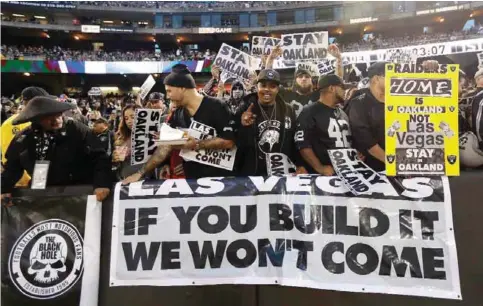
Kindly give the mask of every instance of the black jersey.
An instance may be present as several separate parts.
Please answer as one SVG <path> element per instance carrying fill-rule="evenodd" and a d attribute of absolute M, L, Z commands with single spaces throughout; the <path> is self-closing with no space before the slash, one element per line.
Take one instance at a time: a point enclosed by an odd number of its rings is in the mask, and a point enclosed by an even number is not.
<path fill-rule="evenodd" d="M 352 141 L 351 132 L 347 115 L 339 108 L 332 108 L 320 102 L 306 106 L 301 113 L 297 120 L 297 131 L 295 135 L 295 141 L 298 149 L 311 148 L 320 161 L 323 165 L 332 165 L 327 150 L 339 148 L 350 148 Z M 307 164 L 306 169 L 311 173 L 315 173 L 313 169 Z"/>
<path fill-rule="evenodd" d="M 305 106 L 316 102 L 319 100 L 320 96 L 319 92 L 313 92 L 306 95 L 302 95 L 296 92 L 291 90 L 287 90 L 283 89 L 279 93 L 284 101 L 290 105 L 291 105 L 294 110 L 297 117 L 299 116 Z"/>

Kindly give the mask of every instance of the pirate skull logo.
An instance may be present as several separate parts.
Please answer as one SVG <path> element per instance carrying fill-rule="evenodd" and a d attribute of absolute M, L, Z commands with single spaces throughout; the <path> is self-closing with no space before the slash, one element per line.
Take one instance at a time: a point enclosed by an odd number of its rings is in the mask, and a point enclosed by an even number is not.
<path fill-rule="evenodd" d="M 45 284 L 51 283 L 59 278 L 59 272 L 66 272 L 66 268 L 65 263 L 67 255 L 67 244 L 64 238 L 56 234 L 51 234 L 41 237 L 34 245 L 30 254 L 30 266 L 28 269 L 28 274 L 35 275 L 34 280 L 40 283 Z"/>
<path fill-rule="evenodd" d="M 456 160 L 457 159 L 455 155 L 448 155 L 447 158 L 448 162 L 452 165 L 455 164 Z"/>
<path fill-rule="evenodd" d="M 391 164 L 394 162 L 395 159 L 395 156 L 393 155 L 389 155 L 388 154 L 387 159 L 390 165 Z"/>
<path fill-rule="evenodd" d="M 455 66 L 451 66 L 450 69 L 453 73 L 456 69 L 456 67 Z"/>
<path fill-rule="evenodd" d="M 274 144 L 279 142 L 279 136 L 280 136 L 278 131 L 269 129 L 269 130 L 264 131 L 259 142 L 259 146 L 261 147 L 268 142 L 270 149 L 271 152 L 274 145 Z"/>
<path fill-rule="evenodd" d="M 450 112 L 454 112 L 455 111 L 455 107 L 454 106 L 450 106 L 449 108 Z"/>
<path fill-rule="evenodd" d="M 393 110 L 393 106 L 389 106 L 387 107 L 388 111 L 392 111 Z"/>

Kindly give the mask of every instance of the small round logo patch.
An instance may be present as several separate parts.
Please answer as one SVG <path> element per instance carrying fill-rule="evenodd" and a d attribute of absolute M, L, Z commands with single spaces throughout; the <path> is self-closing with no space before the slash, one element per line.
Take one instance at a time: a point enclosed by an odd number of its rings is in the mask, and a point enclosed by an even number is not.
<path fill-rule="evenodd" d="M 21 293 L 34 299 L 50 299 L 61 295 L 68 291 L 81 277 L 83 270 L 83 242 L 82 237 L 77 228 L 70 223 L 59 219 L 51 219 L 37 223 L 23 233 L 15 243 L 10 254 L 8 266 L 10 276 L 13 283 Z"/>

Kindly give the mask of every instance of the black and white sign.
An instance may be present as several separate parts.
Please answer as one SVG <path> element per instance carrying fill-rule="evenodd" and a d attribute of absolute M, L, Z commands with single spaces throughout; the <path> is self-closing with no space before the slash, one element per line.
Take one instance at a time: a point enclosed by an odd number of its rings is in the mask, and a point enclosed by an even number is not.
<path fill-rule="evenodd" d="M 433 97 L 452 97 L 452 81 L 450 78 L 444 79 L 439 79 L 407 78 L 403 78 L 395 77 L 390 79 L 390 94 L 393 96 L 410 96 Z"/>
<path fill-rule="evenodd" d="M 48 8 L 54 8 L 71 9 L 75 9 L 76 7 L 75 2 L 65 3 L 58 3 L 46 1 L 6 1 L 7 3 L 12 4 L 41 7 Z M 55 1 L 58 2 L 63 2 L 61 1 Z"/>
<path fill-rule="evenodd" d="M 251 55 L 261 57 L 259 56 L 266 55 L 270 55 L 272 51 L 276 46 L 280 44 L 281 40 L 281 39 L 270 37 L 257 36 L 253 36 L 252 39 L 251 51 Z"/>
<path fill-rule="evenodd" d="M 160 128 L 162 111 L 157 109 L 136 109 L 135 122 L 134 120 L 131 142 L 131 164 L 133 165 L 142 164 L 148 161 L 151 155 L 153 155 L 157 147 L 156 138 L 156 134 L 160 132 Z"/>
<path fill-rule="evenodd" d="M 369 193 L 356 197 L 352 196 L 339 177 L 307 176 L 288 176 L 184 179 L 134 183 L 127 186 L 117 185 L 113 213 L 110 277 L 111 286 L 197 286 L 221 284 L 271 284 L 332 290 L 424 296 L 452 299 L 461 299 L 456 249 L 454 238 L 448 180 L 444 177 L 402 179 L 398 190 L 387 183 L 374 183 Z"/>
<path fill-rule="evenodd" d="M 409 50 L 414 57 L 421 58 L 443 55 L 460 54 L 462 53 L 483 52 L 483 38 L 479 38 L 475 39 L 443 42 L 440 43 L 402 47 L 403 48 L 396 48 L 407 55 Z M 372 63 L 378 61 L 389 61 L 388 55 L 391 54 L 387 52 L 392 49 L 378 49 L 378 50 L 346 52 L 342 53 L 343 62 L 351 64 L 362 63 Z M 296 64 L 295 61 L 282 59 L 275 60 L 273 65 L 275 69 L 294 68 Z"/>
<path fill-rule="evenodd" d="M 72 287 L 79 279 L 82 273 L 83 267 L 83 244 L 82 237 L 78 230 L 71 224 L 65 221 L 58 219 L 50 219 L 35 224 L 25 232 L 16 242 L 10 254 L 9 263 L 9 272 L 13 283 L 19 291 L 28 296 L 35 299 L 50 299 L 61 295 Z M 30 264 L 28 267 L 22 264 L 21 257 L 28 257 Z"/>
<path fill-rule="evenodd" d="M 297 64 L 297 68 L 295 69 L 302 69 L 307 70 L 311 73 L 312 77 L 316 77 L 320 76 L 319 70 L 318 68 L 318 64 L 313 62 L 307 61 L 303 62 L 298 62 Z"/>
<path fill-rule="evenodd" d="M 269 176 L 281 175 L 285 175 L 292 174 L 296 172 L 296 166 L 292 162 L 289 157 L 282 153 L 266 153 L 266 164 L 267 172 Z"/>
<path fill-rule="evenodd" d="M 97 305 L 98 298 L 100 251 L 101 203 L 97 202 L 94 196 L 57 196 L 53 193 L 46 195 L 43 189 L 27 196 L 17 196 L 13 198 L 14 203 L 20 203 L 7 209 L 2 208 L 2 283 L 2 305 L 23 305 L 27 306 L 46 305 Z"/>
<path fill-rule="evenodd" d="M 250 73 L 259 69 L 261 63 L 261 59 L 252 56 L 228 45 L 224 43 L 223 44 L 214 61 L 214 65 L 218 66 L 224 71 L 226 71 L 231 74 L 239 77 L 242 79 L 249 80 Z"/>
<path fill-rule="evenodd" d="M 141 99 L 145 99 L 145 98 L 149 93 L 156 83 L 156 82 L 152 75 L 151 76 L 150 74 L 141 87 L 139 94 L 141 98 Z"/>
<path fill-rule="evenodd" d="M 384 175 L 380 175 L 358 158 L 356 149 L 334 149 L 328 151 L 334 170 L 344 183 L 349 190 L 355 195 L 371 194 L 375 191 L 372 190 L 373 187 L 379 189 L 381 184 L 387 186 L 384 188 L 393 188 L 392 186 Z"/>
<path fill-rule="evenodd" d="M 192 161 L 210 166 L 232 171 L 234 165 L 237 149 L 236 147 L 232 149 L 215 150 L 211 149 L 189 150 L 184 149 L 180 151 L 180 157 L 186 160 Z M 192 120 L 188 133 L 193 138 L 200 140 L 210 139 L 217 136 L 216 130 L 212 127 L 199 122 Z"/>
<path fill-rule="evenodd" d="M 313 32 L 311 33 L 307 33 L 285 34 L 281 36 L 283 47 L 283 59 L 289 61 L 318 60 L 327 58 L 328 52 L 328 32 Z"/>

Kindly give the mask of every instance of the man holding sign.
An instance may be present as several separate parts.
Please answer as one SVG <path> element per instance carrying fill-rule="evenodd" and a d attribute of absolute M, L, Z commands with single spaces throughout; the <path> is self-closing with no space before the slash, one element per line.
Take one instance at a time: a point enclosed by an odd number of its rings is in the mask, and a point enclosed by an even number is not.
<path fill-rule="evenodd" d="M 140 180 L 143 175 L 152 171 L 167 159 L 173 149 L 181 149 L 184 156 L 183 166 L 186 178 L 193 178 L 223 176 L 231 175 L 231 171 L 217 167 L 226 159 L 234 160 L 235 156 L 232 152 L 234 147 L 234 137 L 233 128 L 230 124 L 231 116 L 226 106 L 219 100 L 199 94 L 196 90 L 196 84 L 187 67 L 181 63 L 173 67 L 172 71 L 164 80 L 167 95 L 171 102 L 176 105 L 176 109 L 167 123 L 173 128 L 186 129 L 190 136 L 187 142 L 181 146 L 167 145 L 160 145 L 142 169 L 137 173 L 132 175 L 122 182 L 129 183 Z"/>
<path fill-rule="evenodd" d="M 319 91 L 314 90 L 313 75 L 309 70 L 301 68 L 296 69 L 294 76 L 293 85 L 292 89 L 290 90 L 281 89 L 280 94 L 283 100 L 291 105 L 294 109 L 298 117 L 302 111 L 303 107 L 319 100 Z M 335 44 L 331 44 L 328 48 L 328 53 L 336 58 L 336 65 L 335 74 L 342 78 L 343 77 L 342 58 L 340 50 Z M 277 46 L 269 56 L 267 60 L 266 67 L 271 69 L 273 66 L 273 62 L 275 59 L 283 54 L 283 47 Z"/>

